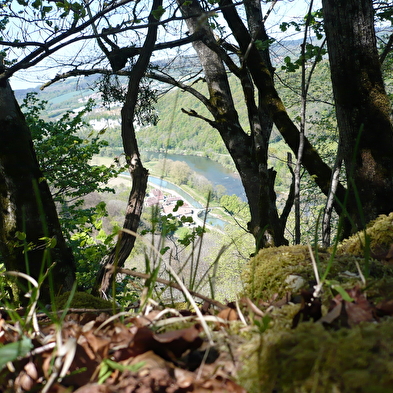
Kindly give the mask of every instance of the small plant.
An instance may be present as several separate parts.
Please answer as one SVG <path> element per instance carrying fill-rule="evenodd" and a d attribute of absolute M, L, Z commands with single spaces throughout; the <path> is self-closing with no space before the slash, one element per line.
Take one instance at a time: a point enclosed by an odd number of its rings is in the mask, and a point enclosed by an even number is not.
<path fill-rule="evenodd" d="M 123 365 L 112 360 L 108 359 L 104 359 L 100 365 L 98 380 L 98 384 L 102 384 L 112 375 L 113 371 L 118 371 L 122 372 L 127 371 L 135 373 L 136 372 L 142 367 L 144 366 L 145 362 L 139 362 L 133 365 Z"/>
<path fill-rule="evenodd" d="M 261 334 L 265 333 L 267 329 L 269 329 L 272 318 L 270 315 L 267 314 L 260 319 L 254 319 L 253 321 L 254 325 L 258 328 L 259 333 Z"/>

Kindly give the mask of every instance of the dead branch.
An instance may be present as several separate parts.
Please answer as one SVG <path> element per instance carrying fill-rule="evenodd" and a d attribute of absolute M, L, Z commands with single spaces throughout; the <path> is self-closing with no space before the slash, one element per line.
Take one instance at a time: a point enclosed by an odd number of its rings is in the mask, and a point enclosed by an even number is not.
<path fill-rule="evenodd" d="M 228 307 L 216 300 L 214 300 L 192 290 L 188 290 L 190 294 L 203 300 L 215 306 L 220 309 L 225 309 Z M 140 278 L 145 279 L 150 279 L 151 275 L 134 271 L 129 269 L 122 268 L 118 268 L 116 271 L 117 273 L 126 274 L 131 276 Z M 160 283 L 168 286 L 177 290 L 182 291 L 179 285 L 171 281 L 159 278 L 156 278 L 156 281 Z M 108 268 L 112 269 L 112 274 L 115 269 L 113 265 Z"/>

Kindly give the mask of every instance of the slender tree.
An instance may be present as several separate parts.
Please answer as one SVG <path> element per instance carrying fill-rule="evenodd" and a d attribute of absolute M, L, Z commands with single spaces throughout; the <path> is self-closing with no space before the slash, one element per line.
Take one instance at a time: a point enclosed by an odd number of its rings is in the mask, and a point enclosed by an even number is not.
<path fill-rule="evenodd" d="M 135 109 L 137 104 L 140 82 L 146 71 L 156 42 L 158 26 L 157 22 L 159 18 L 155 12 L 162 6 L 162 0 L 154 0 L 148 20 L 149 26 L 147 34 L 141 53 L 131 71 L 128 82 L 126 98 L 121 111 L 121 132 L 124 151 L 126 158 L 128 167 L 132 180 L 132 188 L 129 196 L 123 228 L 135 232 L 137 231 L 139 224 L 146 192 L 148 176 L 148 171 L 142 164 L 136 137 L 134 124 L 135 120 Z M 97 276 L 95 291 L 101 295 L 105 294 L 108 290 L 111 280 L 112 274 L 108 268 L 114 265 L 118 267 L 122 267 L 133 248 L 135 241 L 135 236 L 128 232 L 122 231 L 120 235 L 116 246 L 108 256 L 104 258 Z"/>
<path fill-rule="evenodd" d="M 251 220 L 248 226 L 256 241 L 257 248 L 262 248 L 268 246 L 285 244 L 284 232 L 287 215 L 287 210 L 279 217 L 275 201 L 274 183 L 276 172 L 267 166 L 268 153 L 268 143 L 273 124 L 271 119 L 255 99 L 255 89 L 247 68 L 237 66 L 224 48 L 228 48 L 230 52 L 236 52 L 237 48 L 224 41 L 220 47 L 209 25 L 206 12 L 201 6 L 199 1 L 188 2 L 179 1 L 180 8 L 185 19 L 190 32 L 203 31 L 202 39 L 192 44 L 201 62 L 209 92 L 209 99 L 204 102 L 215 120 L 210 120 L 199 115 L 194 110 L 183 110 L 191 116 L 202 118 L 218 131 L 239 172 L 248 199 L 251 215 Z M 247 104 L 248 117 L 251 134 L 247 134 L 241 126 L 236 108 L 233 100 L 225 66 L 239 79 L 243 89 L 244 98 Z M 262 16 L 260 5 L 256 2 L 249 1 L 246 8 L 250 28 L 254 34 L 253 40 L 267 40 L 267 36 L 263 27 Z M 261 50 L 258 54 L 272 70 L 268 50 Z M 293 203 L 290 196 L 289 204 Z"/>

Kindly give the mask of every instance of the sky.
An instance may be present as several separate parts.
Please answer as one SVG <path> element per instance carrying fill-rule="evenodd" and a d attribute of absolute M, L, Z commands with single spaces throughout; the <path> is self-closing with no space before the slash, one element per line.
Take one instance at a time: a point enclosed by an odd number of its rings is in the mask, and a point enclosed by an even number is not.
<path fill-rule="evenodd" d="M 276 4 L 268 18 L 266 25 L 268 29 L 268 34 L 276 38 L 280 37 L 279 25 L 284 21 L 288 21 L 303 17 L 308 10 L 310 1 L 300 0 L 278 0 Z M 48 69 L 44 62 L 36 66 L 25 71 L 19 71 L 9 80 L 13 89 L 24 89 L 38 86 L 53 77 L 58 73 L 61 72 L 61 68 Z M 314 0 L 314 9 L 320 8 L 321 4 L 321 0 Z M 263 12 L 266 13 L 269 8 L 271 3 L 263 4 L 262 5 Z M 293 39 L 300 38 L 300 35 L 295 35 L 290 38 Z"/>

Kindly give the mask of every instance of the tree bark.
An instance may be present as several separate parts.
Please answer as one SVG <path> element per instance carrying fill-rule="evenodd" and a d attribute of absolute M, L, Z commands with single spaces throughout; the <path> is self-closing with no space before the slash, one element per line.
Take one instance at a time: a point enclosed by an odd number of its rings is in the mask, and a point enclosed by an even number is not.
<path fill-rule="evenodd" d="M 53 282 L 54 295 L 63 290 L 70 290 L 75 279 L 75 268 L 72 253 L 67 247 L 63 237 L 54 203 L 47 183 L 40 170 L 34 150 L 30 132 L 11 88 L 7 80 L 3 78 L 0 82 L 0 207 L 0 251 L 2 260 L 7 270 L 14 270 L 27 273 L 37 280 L 48 268 L 53 262 L 57 263 L 51 271 L 51 277 L 45 281 L 42 287 L 40 300 L 50 302 L 50 288 L 49 279 Z M 56 239 L 51 248 L 46 247 L 44 237 Z M 22 233 L 25 234 L 25 242 L 31 245 L 30 249 L 25 255 L 24 250 Z M 27 286 L 25 280 L 18 280 L 18 285 Z M 20 233 L 18 241 L 17 234 Z"/>
<path fill-rule="evenodd" d="M 132 181 L 132 187 L 127 205 L 125 219 L 123 227 L 131 231 L 136 232 L 138 228 L 142 211 L 147 186 L 148 176 L 148 170 L 143 167 L 135 134 L 134 121 L 135 108 L 137 103 L 140 82 L 145 73 L 150 61 L 156 40 L 158 27 L 157 21 L 153 15 L 153 11 L 162 5 L 162 0 L 154 0 L 152 6 L 149 18 L 149 29 L 140 55 L 132 69 L 129 79 L 126 99 L 121 111 L 122 124 L 121 128 L 123 147 Z M 103 259 L 97 277 L 95 286 L 93 290 L 98 295 L 102 296 L 107 293 L 111 283 L 112 277 L 112 270 L 107 268 L 114 265 L 121 268 L 130 254 L 134 246 L 136 237 L 126 232 L 120 232 L 116 247 L 112 250 L 110 254 Z"/>
<path fill-rule="evenodd" d="M 369 0 L 323 0 L 323 10 L 333 88 L 342 155 L 344 161 L 350 193 L 347 209 L 354 225 L 353 232 L 363 228 L 364 224 L 375 218 L 380 214 L 387 214 L 393 211 L 393 128 L 390 103 L 385 91 L 377 49 L 374 22 L 373 2 Z M 356 192 L 360 197 L 361 208 L 356 203 Z"/>

